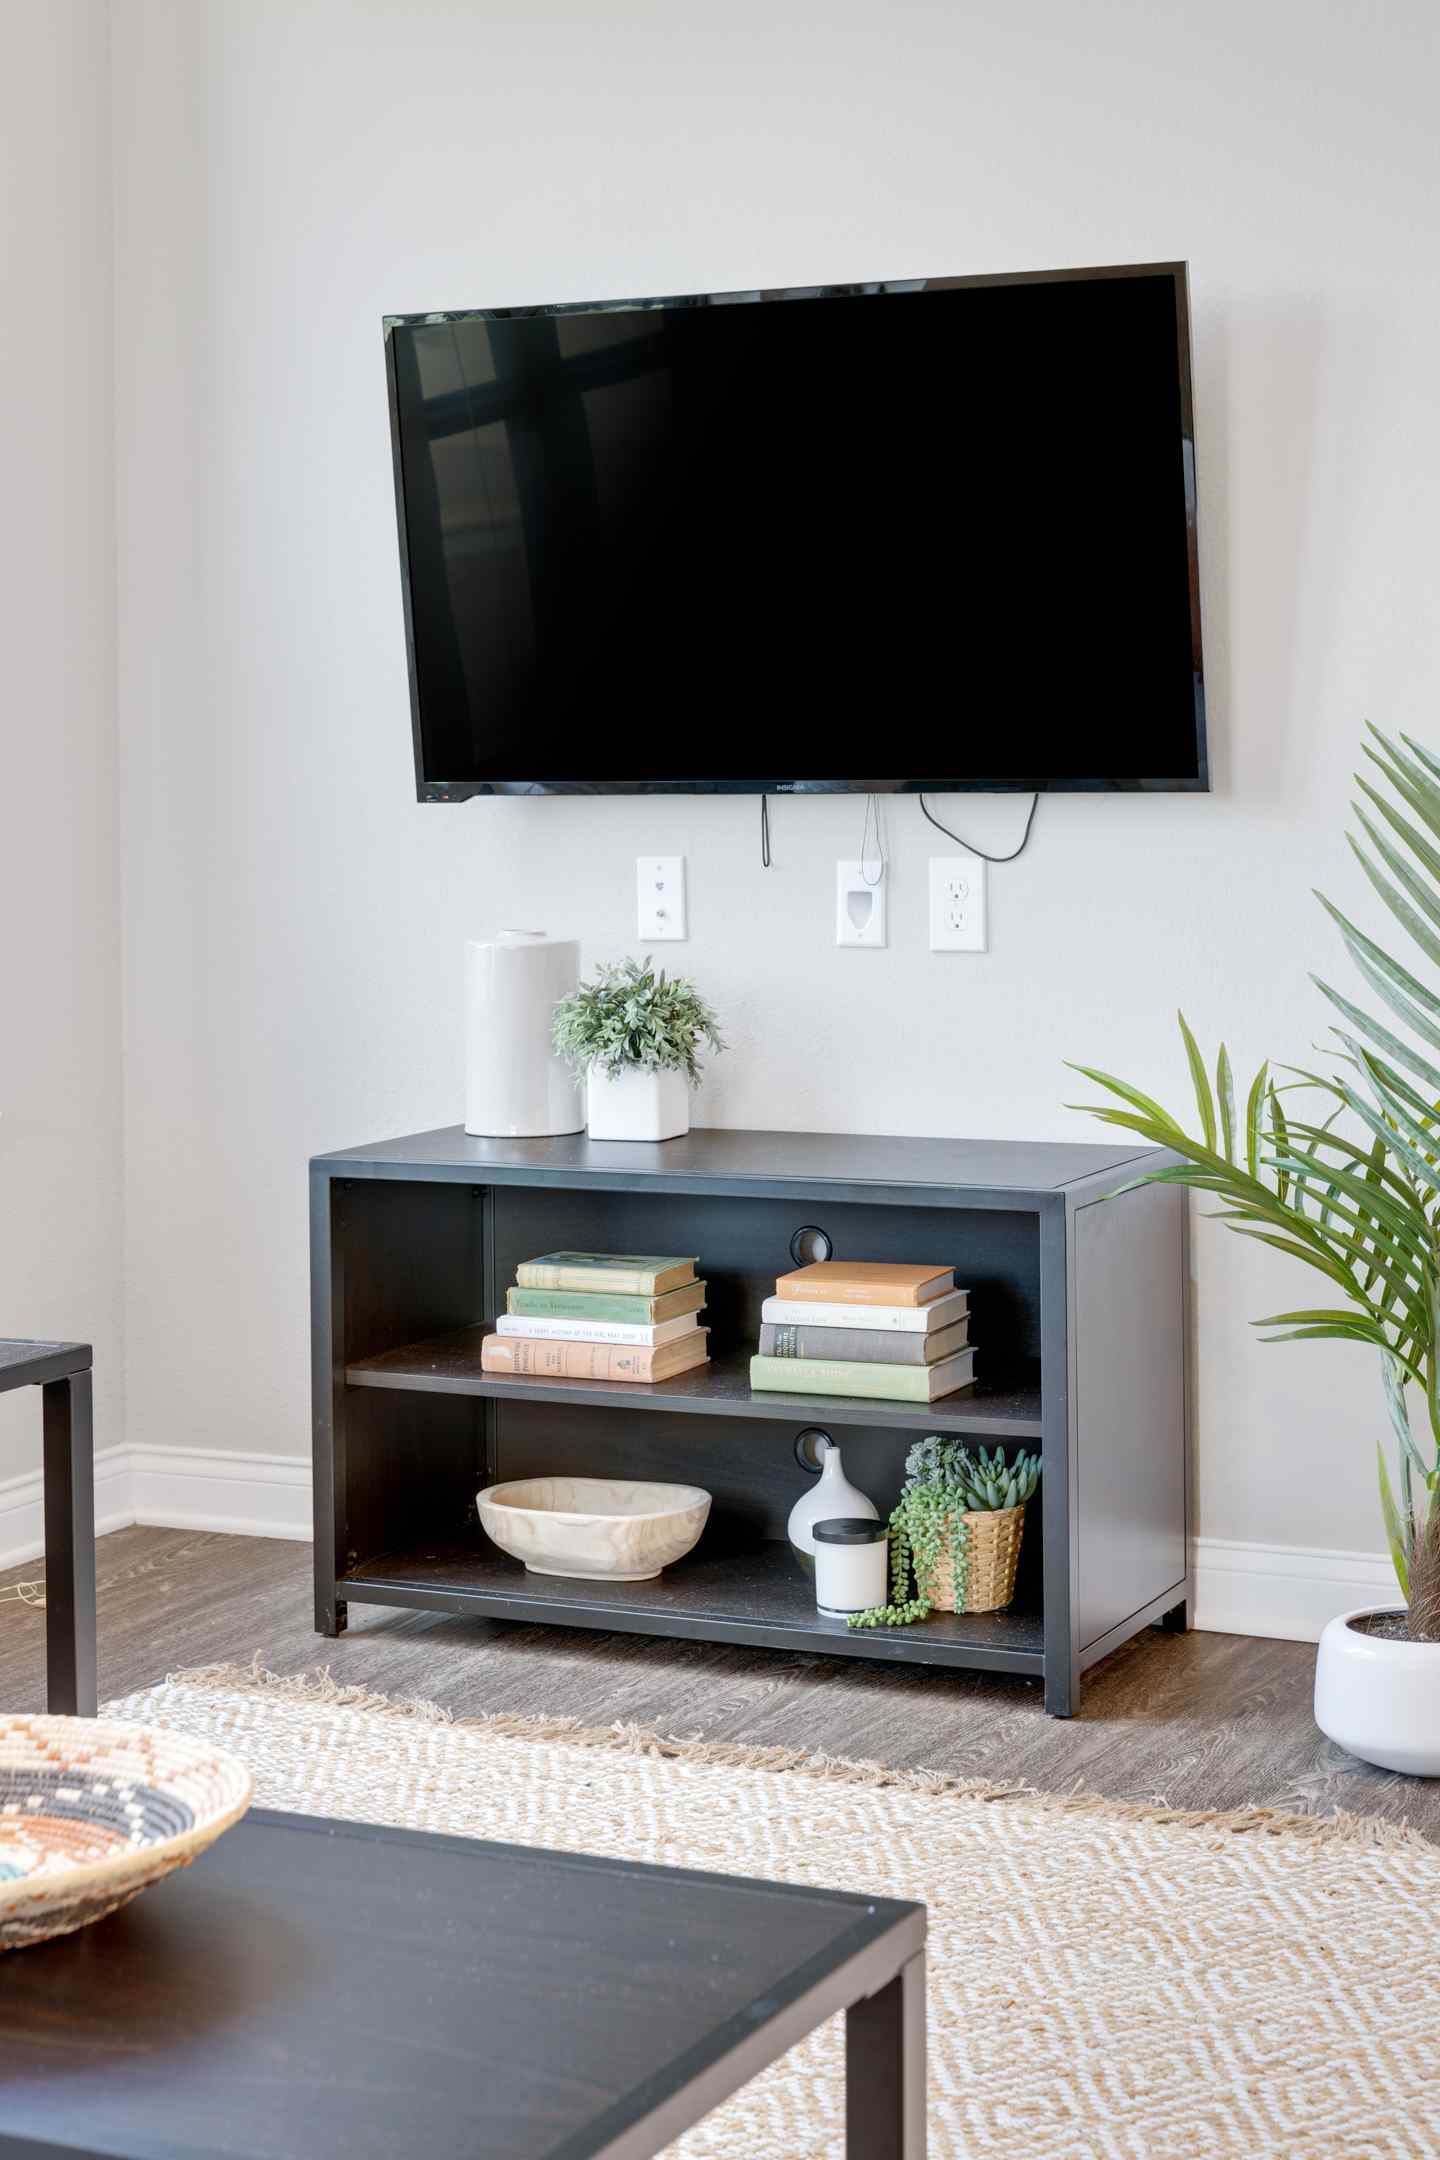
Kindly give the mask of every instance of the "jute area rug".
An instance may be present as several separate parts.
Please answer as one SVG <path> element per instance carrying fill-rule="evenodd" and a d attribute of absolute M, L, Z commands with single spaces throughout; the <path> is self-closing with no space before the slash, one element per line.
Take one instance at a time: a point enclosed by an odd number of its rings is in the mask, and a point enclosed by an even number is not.
<path fill-rule="evenodd" d="M 1440 1995 L 1440 1851 L 1414 1833 L 1362 1819 L 1198 1814 L 850 1765 L 780 1751 L 664 1740 L 651 1733 L 510 1716 L 454 1721 L 442 1710 L 337 1687 L 326 1674 L 284 1677 L 219 1667 L 181 1675 L 108 1707 L 110 1713 L 213 1738 L 251 1765 L 261 1805 L 924 1900 L 929 1910 L 930 2154 L 940 2160 L 1258 2160 L 1421 2160 L 1440 2153 L 1440 2095 L 1434 2072 L 1434 2018 Z M 842 2160 L 842 2035 L 836 2023 L 795 2051 L 672 2148 L 680 2160 Z"/>

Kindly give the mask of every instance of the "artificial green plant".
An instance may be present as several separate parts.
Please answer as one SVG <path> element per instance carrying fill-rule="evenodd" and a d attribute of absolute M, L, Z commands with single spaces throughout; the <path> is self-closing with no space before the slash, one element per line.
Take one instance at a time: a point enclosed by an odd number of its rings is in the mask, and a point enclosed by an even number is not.
<path fill-rule="evenodd" d="M 704 1041 L 714 1053 L 725 1048 L 715 1013 L 691 980 L 656 971 L 649 956 L 642 963 L 632 959 L 599 966 L 594 976 L 556 1004 L 552 1032 L 556 1053 L 581 1073 L 594 1064 L 612 1079 L 629 1069 L 683 1071 L 693 1086 L 700 1081 L 699 1045 Z"/>
<path fill-rule="evenodd" d="M 1136 1183 L 1178 1183 L 1216 1196 L 1221 1222 L 1302 1262 L 1327 1280 L 1336 1300 L 1258 1320 L 1267 1341 L 1337 1339 L 1369 1343 L 1379 1352 L 1385 1402 L 1397 1453 L 1398 1495 L 1382 1440 L 1378 1445 L 1380 1500 L 1389 1545 L 1415 1640 L 1440 1641 L 1440 1345 L 1437 1341 L 1437 1299 L 1440 1295 L 1440 760 L 1406 735 L 1397 744 L 1372 727 L 1364 751 L 1387 792 L 1359 773 L 1354 814 L 1364 838 L 1347 835 L 1361 868 L 1418 953 L 1413 973 L 1318 893 L 1364 983 L 1367 1003 L 1359 1005 L 1318 976 L 1311 977 L 1337 1015 L 1324 1050 L 1330 1071 L 1261 1063 L 1238 1116 L 1230 1060 L 1222 1042 L 1213 1079 L 1182 1013 L 1180 1023 L 1197 1104 L 1198 1135 L 1136 1087 L 1092 1067 L 1074 1067 L 1119 1102 L 1078 1106 L 1184 1158 Z M 1428 1442 L 1416 1440 L 1409 1413 L 1411 1388 L 1417 1390 Z"/>
<path fill-rule="evenodd" d="M 1040 1474 L 1039 1458 L 1020 1449 L 1008 1462 L 998 1444 L 991 1453 L 982 1446 L 974 1457 L 963 1443 L 941 1436 L 929 1436 L 911 1446 L 906 1459 L 906 1482 L 888 1523 L 891 1602 L 846 1617 L 850 1628 L 904 1625 L 927 1618 L 932 1608 L 923 1588 L 948 1555 L 952 1563 L 956 1610 L 964 1607 L 969 1568 L 969 1532 L 963 1518 L 967 1513 L 993 1511 L 1021 1505 L 1032 1496 Z"/>

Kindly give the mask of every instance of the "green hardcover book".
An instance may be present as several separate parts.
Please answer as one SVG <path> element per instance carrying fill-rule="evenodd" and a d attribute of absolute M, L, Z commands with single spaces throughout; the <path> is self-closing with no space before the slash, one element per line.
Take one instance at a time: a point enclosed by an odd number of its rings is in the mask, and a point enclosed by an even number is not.
<path fill-rule="evenodd" d="M 600 1292 L 656 1297 L 695 1280 L 695 1256 L 687 1257 L 559 1251 L 522 1263 L 517 1269 L 517 1284 L 524 1289 Z"/>
<path fill-rule="evenodd" d="M 780 1357 L 757 1354 L 751 1358 L 750 1383 L 753 1390 L 859 1397 L 926 1403 L 955 1392 L 973 1381 L 974 1348 L 967 1348 L 930 1366 L 904 1366 L 846 1361 Z"/>
<path fill-rule="evenodd" d="M 701 1280 L 656 1297 L 633 1294 L 511 1288 L 507 1293 L 507 1310 L 510 1315 L 537 1318 L 592 1320 L 652 1325 L 698 1311 L 703 1307 L 706 1284 Z"/>

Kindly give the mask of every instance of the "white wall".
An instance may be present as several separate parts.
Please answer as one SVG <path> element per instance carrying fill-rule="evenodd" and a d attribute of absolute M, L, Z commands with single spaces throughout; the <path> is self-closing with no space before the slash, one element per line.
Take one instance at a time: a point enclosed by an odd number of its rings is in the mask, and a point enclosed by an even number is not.
<path fill-rule="evenodd" d="M 42 7 L 0 5 L 0 389 L 0 642 L 5 677 L 0 695 L 0 1334 L 94 1340 L 98 1446 L 115 1445 L 120 1436 L 120 938 L 115 806 L 112 328 L 108 10 L 96 0 L 48 0 Z M 0 1485 L 40 1463 L 40 1399 L 29 1390 L 0 1398 Z"/>
<path fill-rule="evenodd" d="M 307 1446 L 304 1160 L 312 1150 L 458 1119 L 460 941 L 494 920 L 541 921 L 607 955 L 632 945 L 635 852 L 687 854 L 693 936 L 681 956 L 722 1007 L 734 1039 L 700 1105 L 709 1122 L 925 1133 L 1104 1137 L 1065 1110 L 1075 1056 L 1179 1092 L 1175 1002 L 1208 1040 L 1224 1027 L 1238 1062 L 1305 1051 L 1324 1019 L 1305 966 L 1334 955 L 1309 887 L 1358 897 L 1340 828 L 1362 719 L 1433 730 L 1437 682 L 1433 613 L 1439 210 L 1430 1 L 1065 5 L 625 0 L 450 5 L 122 0 L 115 13 L 122 745 L 128 975 L 127 1270 L 131 1439 L 302 1454 Z M 993 876 L 989 955 L 933 958 L 925 947 L 925 861 L 936 841 L 911 800 L 886 805 L 894 877 L 888 953 L 832 946 L 833 859 L 859 851 L 860 801 L 784 801 L 775 808 L 775 869 L 760 870 L 754 800 L 542 800 L 418 808 L 412 783 L 380 330 L 382 313 L 441 306 L 1174 257 L 1192 261 L 1207 648 L 1217 786 L 1213 797 L 1046 800 L 1027 857 Z M 1298 1300 L 1283 1264 L 1197 1225 L 1201 1527 L 1215 1538 L 1377 1548 L 1371 1468 L 1381 1402 L 1368 1358 L 1341 1347 L 1259 1350 L 1247 1318 Z M 1003 844 L 1020 804 L 953 801 L 966 831 Z"/>

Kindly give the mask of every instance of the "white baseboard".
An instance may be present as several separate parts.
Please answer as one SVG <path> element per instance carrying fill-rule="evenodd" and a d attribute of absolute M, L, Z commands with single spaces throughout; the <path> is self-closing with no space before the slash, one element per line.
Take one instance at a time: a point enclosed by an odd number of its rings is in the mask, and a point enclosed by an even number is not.
<path fill-rule="evenodd" d="M 1193 1542 L 1195 1593 L 1191 1624 L 1202 1630 L 1314 1642 L 1330 1618 L 1361 1605 L 1397 1603 L 1399 1592 L 1389 1554 L 1263 1545 L 1199 1536 Z"/>
<path fill-rule="evenodd" d="M 309 1541 L 312 1534 L 310 1464 L 304 1458 L 203 1448 L 112 1448 L 96 1456 L 96 1527 L 99 1534 L 137 1524 Z M 1193 1543 L 1195 1591 L 1191 1620 L 1201 1630 L 1313 1642 L 1331 1617 L 1359 1605 L 1395 1602 L 1398 1592 L 1387 1554 L 1289 1547 L 1197 1536 Z M 0 1569 L 23 1565 L 43 1552 L 42 1483 L 38 1471 L 0 1483 Z"/>
<path fill-rule="evenodd" d="M 130 1519 L 137 1524 L 309 1541 L 312 1536 L 311 1466 L 308 1460 L 290 1456 L 198 1448 L 138 1447 L 130 1450 L 133 1512 Z"/>
<path fill-rule="evenodd" d="M 98 1451 L 95 1458 L 95 1519 L 97 1536 L 138 1524 L 300 1540 L 312 1538 L 310 1463 L 297 1457 L 203 1449 L 115 1447 Z M 43 1474 L 37 1469 L 0 1483 L 0 1570 L 23 1565 L 43 1555 Z"/>
<path fill-rule="evenodd" d="M 7 1569 L 28 1563 L 44 1554 L 42 1473 L 39 1469 L 0 1482 L 0 1568 Z M 97 1535 L 125 1527 L 135 1520 L 131 1499 L 129 1453 L 122 1445 L 97 1451 L 95 1458 L 95 1515 Z"/>

